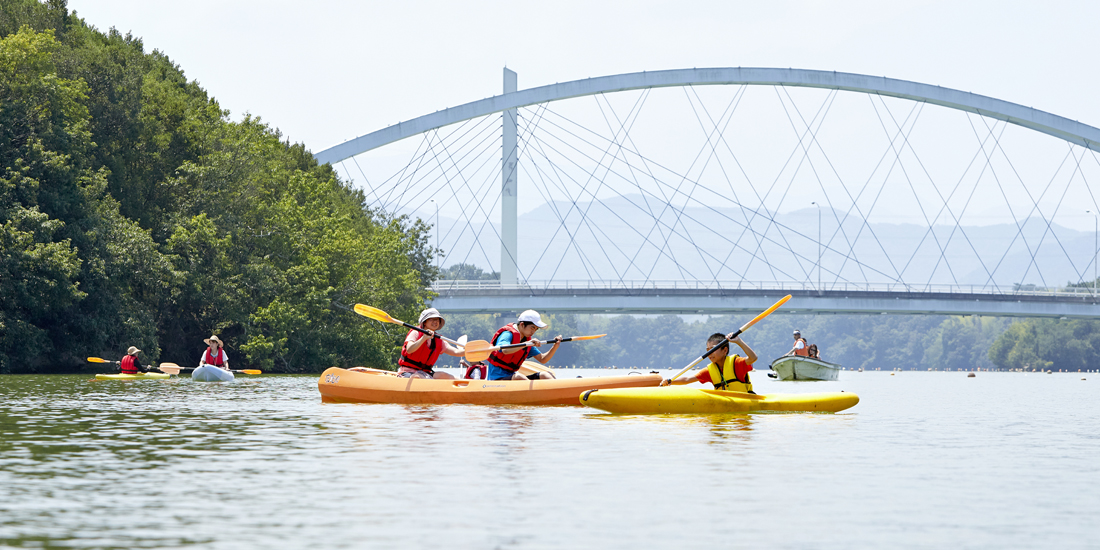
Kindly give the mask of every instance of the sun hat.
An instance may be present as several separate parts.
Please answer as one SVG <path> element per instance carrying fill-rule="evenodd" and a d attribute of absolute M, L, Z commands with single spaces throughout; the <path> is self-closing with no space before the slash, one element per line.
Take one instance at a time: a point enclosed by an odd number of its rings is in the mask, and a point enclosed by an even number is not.
<path fill-rule="evenodd" d="M 427 308 L 421 312 L 418 322 L 418 326 L 422 326 L 428 320 L 434 318 L 439 318 L 441 322 L 440 329 L 444 325 L 446 321 L 442 316 L 437 309 L 433 308 Z"/>
<path fill-rule="evenodd" d="M 534 310 L 526 310 L 519 315 L 518 322 L 530 322 L 540 328 L 545 328 L 547 325 L 541 321 L 541 317 L 539 313 Z"/>
<path fill-rule="evenodd" d="M 212 343 L 216 343 L 218 347 L 224 347 L 224 343 L 215 335 L 213 335 L 209 338 L 203 340 L 207 345 L 211 345 Z"/>
<path fill-rule="evenodd" d="M 130 346 L 127 351 L 127 355 L 135 355 L 140 352 L 143 351 L 134 346 Z"/>

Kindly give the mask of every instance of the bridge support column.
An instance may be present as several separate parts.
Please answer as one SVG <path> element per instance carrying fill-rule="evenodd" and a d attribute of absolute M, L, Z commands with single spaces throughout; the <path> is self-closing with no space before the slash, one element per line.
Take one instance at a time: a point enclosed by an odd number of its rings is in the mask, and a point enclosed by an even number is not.
<path fill-rule="evenodd" d="M 517 144 L 518 140 L 517 121 L 517 108 L 503 111 L 501 224 L 501 262 L 500 275 L 502 284 L 514 284 L 518 283 L 517 254 L 518 233 L 517 224 L 517 191 L 518 157 Z M 504 67 L 503 73 L 504 79 L 503 93 L 507 94 L 517 91 L 517 73 Z"/>

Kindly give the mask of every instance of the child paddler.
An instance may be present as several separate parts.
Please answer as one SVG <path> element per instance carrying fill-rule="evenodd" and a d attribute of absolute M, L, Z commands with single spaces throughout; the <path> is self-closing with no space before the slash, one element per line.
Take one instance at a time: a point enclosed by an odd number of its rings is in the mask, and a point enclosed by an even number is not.
<path fill-rule="evenodd" d="M 540 314 L 533 310 L 527 310 L 520 314 L 517 321 L 504 326 L 495 333 L 491 341 L 492 346 L 501 346 L 520 343 L 531 342 L 529 347 L 517 347 L 494 351 L 487 360 L 489 364 L 487 380 L 523 380 L 554 379 L 550 372 L 540 372 L 525 376 L 518 372 L 524 361 L 530 358 L 544 364 L 551 359 L 560 345 L 562 336 L 557 336 L 551 349 L 544 353 L 537 348 L 545 343 L 533 337 L 540 328 L 546 328 L 546 324 L 542 322 Z"/>
<path fill-rule="evenodd" d="M 464 351 L 442 340 L 435 332 L 441 329 L 445 325 L 445 320 L 435 308 L 428 308 L 421 312 L 418 321 L 418 326 L 426 330 L 429 334 L 410 329 L 405 339 L 398 363 L 398 376 L 407 378 L 446 379 L 454 379 L 453 375 L 443 372 L 434 372 L 434 366 L 439 356 L 443 353 L 454 356 L 463 356 Z"/>
<path fill-rule="evenodd" d="M 126 355 L 122 359 L 120 363 L 121 372 L 124 374 L 136 374 L 149 372 L 150 370 L 141 365 L 138 355 L 141 351 L 141 350 L 134 346 L 130 346 L 127 351 Z"/>
<path fill-rule="evenodd" d="M 694 382 L 711 383 L 719 390 L 753 393 L 749 373 L 753 369 L 752 364 L 757 358 L 757 354 L 738 336 L 733 338 L 734 332 L 727 335 L 716 333 L 708 337 L 706 349 L 710 349 L 725 339 L 730 340 L 710 354 L 711 362 L 706 369 L 702 369 L 692 376 L 688 377 L 682 377 L 674 381 L 664 380 L 661 385 L 678 384 L 686 384 Z M 745 353 L 745 358 L 738 355 L 729 356 L 729 342 L 736 343 Z"/>

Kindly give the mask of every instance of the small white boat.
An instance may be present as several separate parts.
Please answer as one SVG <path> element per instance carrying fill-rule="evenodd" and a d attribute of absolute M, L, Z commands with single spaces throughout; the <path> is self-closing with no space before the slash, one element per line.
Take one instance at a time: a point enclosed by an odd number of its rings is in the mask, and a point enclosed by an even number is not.
<path fill-rule="evenodd" d="M 837 380 L 841 365 L 826 362 L 819 359 L 797 356 L 783 356 L 773 361 L 770 366 L 779 380 L 788 380 L 809 381 L 813 380 L 824 381 Z"/>
<path fill-rule="evenodd" d="M 212 382 L 225 382 L 232 381 L 236 378 L 232 372 L 213 366 L 205 365 L 195 369 L 192 374 L 192 379 L 197 381 Z"/>

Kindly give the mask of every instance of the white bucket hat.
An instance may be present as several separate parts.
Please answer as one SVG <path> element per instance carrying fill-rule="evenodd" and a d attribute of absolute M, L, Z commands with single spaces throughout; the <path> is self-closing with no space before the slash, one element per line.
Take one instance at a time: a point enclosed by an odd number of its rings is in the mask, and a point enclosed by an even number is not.
<path fill-rule="evenodd" d="M 545 328 L 547 325 L 541 321 L 541 317 L 539 313 L 534 310 L 526 310 L 519 315 L 518 322 L 530 322 L 540 328 Z"/>
<path fill-rule="evenodd" d="M 440 319 L 441 323 L 440 328 L 444 325 L 446 321 L 436 308 L 427 308 L 421 312 L 418 322 L 418 326 L 422 326 L 429 319 L 436 318 Z"/>
<path fill-rule="evenodd" d="M 143 351 L 134 346 L 130 346 L 127 351 L 127 355 L 135 355 L 140 352 Z"/>

